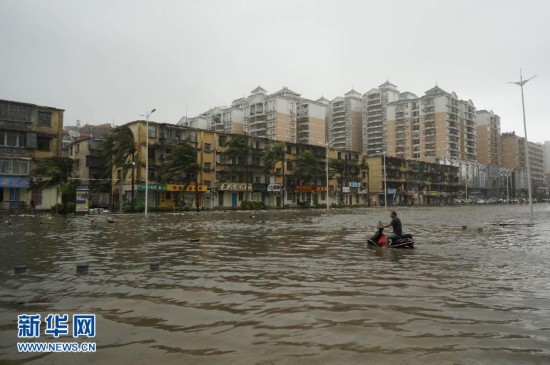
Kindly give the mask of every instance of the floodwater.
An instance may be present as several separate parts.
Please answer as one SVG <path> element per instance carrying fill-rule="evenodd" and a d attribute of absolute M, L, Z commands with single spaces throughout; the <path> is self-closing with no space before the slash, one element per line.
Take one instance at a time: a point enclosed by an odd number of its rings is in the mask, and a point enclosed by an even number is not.
<path fill-rule="evenodd" d="M 529 210 L 528 206 L 480 206 L 399 208 L 405 231 L 413 233 L 418 241 L 416 250 L 375 249 L 366 247 L 365 242 L 379 220 L 390 220 L 383 208 L 362 209 L 247 212 L 216 212 L 154 215 L 112 215 L 114 223 L 108 223 L 106 215 L 81 217 L 68 220 L 61 218 L 12 217 L 10 226 L 3 217 L 0 232 L 0 363 L 61 364 L 148 364 L 156 362 L 180 364 L 397 364 L 550 364 L 550 204 L 539 204 L 535 207 L 535 226 L 494 226 L 490 221 L 515 219 L 517 223 L 527 221 Z M 17 314 L 75 314 L 92 313 L 96 315 L 96 353 L 17 353 Z M 89 262 L 89 272 L 76 274 L 77 263 Z M 15 265 L 27 265 L 28 271 L 19 275 L 14 272 Z M 150 262 L 158 262 L 159 270 L 151 270 Z M 38 341 L 51 341 L 51 336 L 42 335 Z M 62 336 L 56 341 L 73 341 Z"/>

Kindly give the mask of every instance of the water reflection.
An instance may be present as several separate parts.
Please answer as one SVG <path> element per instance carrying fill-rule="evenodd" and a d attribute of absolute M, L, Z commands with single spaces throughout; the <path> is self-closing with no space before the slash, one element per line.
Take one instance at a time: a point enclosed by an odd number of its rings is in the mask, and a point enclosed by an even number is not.
<path fill-rule="evenodd" d="M 418 240 L 417 250 L 370 249 L 364 243 L 379 220 L 389 220 L 381 209 L 283 212 L 221 212 L 142 216 L 114 216 L 114 223 L 107 223 L 107 216 L 43 219 L 13 216 L 11 226 L 0 227 L 1 270 L 0 329 L 0 361 L 25 359 L 32 363 L 70 363 L 75 359 L 60 353 L 37 356 L 16 354 L 16 315 L 22 313 L 94 313 L 98 315 L 98 354 L 78 354 L 82 362 L 103 363 L 112 359 L 127 363 L 161 360 L 170 363 L 231 363 L 254 364 L 422 362 L 427 363 L 544 363 L 549 361 L 550 298 L 549 269 L 550 206 L 535 205 L 536 227 L 493 226 L 487 223 L 527 216 L 526 207 L 496 206 L 441 208 L 406 208 L 399 211 L 405 230 L 414 234 Z M 76 263 L 89 262 L 89 274 L 76 275 Z M 27 274 L 14 274 L 13 267 L 19 263 L 28 266 Z M 159 271 L 150 271 L 150 262 L 159 262 Z"/>

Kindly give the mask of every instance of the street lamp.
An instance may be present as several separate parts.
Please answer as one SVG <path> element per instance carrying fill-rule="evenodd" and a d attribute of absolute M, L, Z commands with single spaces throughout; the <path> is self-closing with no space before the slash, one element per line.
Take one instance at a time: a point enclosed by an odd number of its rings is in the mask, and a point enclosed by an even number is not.
<path fill-rule="evenodd" d="M 499 175 L 502 176 L 506 176 L 506 199 L 507 205 L 509 202 L 509 178 L 511 174 L 511 170 L 507 169 L 501 169 L 503 168 L 499 169 Z"/>
<path fill-rule="evenodd" d="M 330 208 L 329 201 L 329 145 L 334 142 L 335 139 L 333 139 L 329 141 L 328 140 L 324 143 L 322 142 L 318 142 L 319 144 L 323 144 L 325 145 L 326 159 L 326 206 L 327 212 Z"/>
<path fill-rule="evenodd" d="M 530 80 L 537 76 L 535 75 L 528 79 L 523 80 L 521 72 L 520 68 L 520 82 L 508 82 L 520 86 L 521 90 L 522 103 L 523 117 L 524 128 L 525 140 L 525 157 L 527 169 L 528 191 L 529 198 L 530 214 L 530 218 L 533 222 L 533 211 L 532 190 L 531 183 L 530 166 L 528 150 L 528 143 L 526 123 L 523 86 Z"/>
<path fill-rule="evenodd" d="M 385 208 L 387 211 L 387 189 L 386 170 L 386 151 L 375 151 L 378 153 L 382 153 L 383 155 L 383 163 L 384 181 L 384 190 Z"/>
<path fill-rule="evenodd" d="M 149 135 L 149 119 L 150 115 L 156 111 L 156 109 L 152 109 L 152 110 L 144 115 L 139 115 L 146 118 L 146 170 L 145 175 L 146 173 L 145 184 L 145 208 L 144 212 L 146 217 L 148 213 L 148 173 L 149 175 L 148 168 L 149 152 L 148 148 L 149 144 L 148 142 L 149 138 L 148 133 Z"/>

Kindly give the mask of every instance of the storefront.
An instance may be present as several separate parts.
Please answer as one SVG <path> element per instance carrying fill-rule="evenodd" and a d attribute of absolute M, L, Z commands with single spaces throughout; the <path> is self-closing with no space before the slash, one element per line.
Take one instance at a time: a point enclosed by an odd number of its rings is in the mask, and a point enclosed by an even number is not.
<path fill-rule="evenodd" d="M 30 186 L 30 178 L 26 177 L 19 177 L 5 176 L 0 175 L 0 208 L 8 210 L 21 209 L 25 207 L 30 201 L 30 195 L 28 190 Z"/>
<path fill-rule="evenodd" d="M 170 207 L 170 208 L 187 206 L 196 207 L 195 199 L 197 199 L 197 191 L 198 191 L 199 207 L 205 207 L 204 197 L 209 188 L 205 185 L 199 185 L 198 189 L 195 184 L 187 185 L 152 183 L 148 185 L 148 207 Z M 137 184 L 138 195 L 137 200 L 137 205 L 144 205 L 145 189 L 145 184 Z"/>

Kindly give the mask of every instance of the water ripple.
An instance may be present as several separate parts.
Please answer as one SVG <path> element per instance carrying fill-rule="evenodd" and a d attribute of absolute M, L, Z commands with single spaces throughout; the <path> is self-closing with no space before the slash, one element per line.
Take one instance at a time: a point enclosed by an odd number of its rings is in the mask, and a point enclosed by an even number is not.
<path fill-rule="evenodd" d="M 103 359 L 116 358 L 129 363 L 162 360 L 169 363 L 244 363 L 248 364 L 343 363 L 395 363 L 544 363 L 550 361 L 550 287 L 548 262 L 550 258 L 550 205 L 535 205 L 535 227 L 495 226 L 490 222 L 526 216 L 526 207 L 514 206 L 404 208 L 399 211 L 405 229 L 417 236 L 417 250 L 370 249 L 365 239 L 372 234 L 377 221 L 389 219 L 381 209 L 279 211 L 186 213 L 144 216 L 113 216 L 114 223 L 108 223 L 106 216 L 43 219 L 39 222 L 36 217 L 14 217 L 11 227 L 0 227 L 0 290 L 0 335 L 8 340 L 0 349 L 0 361 L 70 363 L 72 358 L 53 355 L 21 357 L 15 351 L 16 315 L 25 312 L 95 313 L 98 317 L 98 347 Z M 88 273 L 76 274 L 76 263 L 89 263 Z M 28 272 L 14 275 L 14 265 L 27 265 Z M 150 270 L 151 262 L 158 262 L 158 270 Z M 83 362 L 102 362 L 89 356 Z"/>

